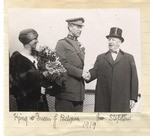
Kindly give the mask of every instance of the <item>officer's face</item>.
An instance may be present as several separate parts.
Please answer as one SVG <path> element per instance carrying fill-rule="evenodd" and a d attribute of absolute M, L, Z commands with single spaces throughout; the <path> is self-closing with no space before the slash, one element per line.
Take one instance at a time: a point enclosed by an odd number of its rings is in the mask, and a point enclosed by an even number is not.
<path fill-rule="evenodd" d="M 83 26 L 77 25 L 71 25 L 69 28 L 71 33 L 72 33 L 73 36 L 78 37 L 81 35 L 82 27 Z"/>
<path fill-rule="evenodd" d="M 109 37 L 108 40 L 108 45 L 109 49 L 116 51 L 120 46 L 121 42 L 122 41 L 118 38 L 113 37 Z"/>

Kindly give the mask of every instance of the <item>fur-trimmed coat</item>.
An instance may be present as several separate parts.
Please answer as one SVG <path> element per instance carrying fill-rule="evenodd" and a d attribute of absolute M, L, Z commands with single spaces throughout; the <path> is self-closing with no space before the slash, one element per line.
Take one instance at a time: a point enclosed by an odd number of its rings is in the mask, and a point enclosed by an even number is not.
<path fill-rule="evenodd" d="M 33 62 L 32 62 L 27 58 L 21 54 L 17 51 L 13 53 L 10 59 L 10 94 L 14 95 L 14 96 L 16 99 L 17 103 L 18 111 L 47 111 L 48 109 L 47 101 L 46 100 L 46 96 L 41 94 L 41 86 L 45 85 L 44 84 L 44 77 L 38 70 L 35 66 Z M 43 103 L 42 101 L 43 99 Z"/>

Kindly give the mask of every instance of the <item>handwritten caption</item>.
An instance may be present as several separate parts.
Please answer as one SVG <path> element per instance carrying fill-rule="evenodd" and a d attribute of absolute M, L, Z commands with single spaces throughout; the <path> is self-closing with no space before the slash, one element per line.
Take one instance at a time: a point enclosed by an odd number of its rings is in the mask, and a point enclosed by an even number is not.
<path fill-rule="evenodd" d="M 88 118 L 87 116 L 86 120 L 80 116 L 76 113 L 72 115 L 68 114 L 61 114 L 57 113 L 53 115 L 50 114 L 49 116 L 40 114 L 41 113 L 33 113 L 31 116 L 31 113 L 28 117 L 25 113 L 14 113 L 13 116 L 13 120 L 18 124 L 25 124 L 25 126 L 28 126 L 30 122 L 36 122 L 34 121 L 41 122 L 51 122 L 53 129 L 56 129 L 57 127 L 57 123 L 61 124 L 64 123 L 69 123 L 70 125 L 77 122 L 82 125 L 80 126 L 83 128 L 92 129 L 94 130 L 99 122 L 109 121 L 110 122 L 118 123 L 127 121 L 131 121 L 132 117 L 130 114 L 114 114 L 104 115 L 106 116 L 99 114 L 101 113 L 93 114 L 95 115 L 91 117 L 93 118 Z"/>

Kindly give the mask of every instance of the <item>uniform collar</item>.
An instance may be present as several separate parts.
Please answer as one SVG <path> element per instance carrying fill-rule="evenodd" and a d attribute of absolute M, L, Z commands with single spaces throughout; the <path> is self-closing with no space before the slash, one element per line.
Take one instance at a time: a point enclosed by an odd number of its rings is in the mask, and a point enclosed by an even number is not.
<path fill-rule="evenodd" d="M 70 39 L 77 41 L 77 37 L 73 36 L 69 34 L 66 36 Z"/>

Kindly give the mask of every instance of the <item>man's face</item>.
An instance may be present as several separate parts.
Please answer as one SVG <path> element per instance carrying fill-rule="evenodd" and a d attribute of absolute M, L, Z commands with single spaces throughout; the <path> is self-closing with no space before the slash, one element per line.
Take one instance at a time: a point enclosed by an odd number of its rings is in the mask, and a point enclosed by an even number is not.
<path fill-rule="evenodd" d="M 119 38 L 111 37 L 109 37 L 108 40 L 108 46 L 110 50 L 114 50 L 115 51 L 120 47 L 121 41 Z"/>
<path fill-rule="evenodd" d="M 73 36 L 78 37 L 81 35 L 82 27 L 83 26 L 77 25 L 73 25 L 73 24 L 69 26 L 69 28 L 70 32 Z"/>

